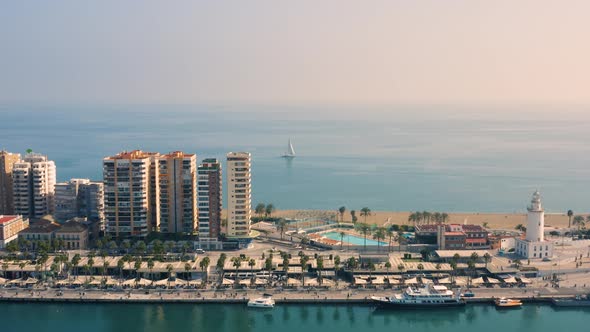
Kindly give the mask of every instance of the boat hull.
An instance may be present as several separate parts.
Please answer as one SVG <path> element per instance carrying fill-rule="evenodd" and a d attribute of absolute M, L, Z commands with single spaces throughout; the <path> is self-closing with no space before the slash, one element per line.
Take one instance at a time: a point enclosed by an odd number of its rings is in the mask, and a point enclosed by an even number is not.
<path fill-rule="evenodd" d="M 373 302 L 380 308 L 401 309 L 422 309 L 445 308 L 457 308 L 464 307 L 467 303 L 464 301 L 450 301 L 442 303 L 408 303 L 394 302 L 384 299 L 378 299 L 372 298 Z"/>
<path fill-rule="evenodd" d="M 559 307 L 590 307 L 590 300 L 555 300 L 556 299 L 552 300 L 552 305 Z"/>

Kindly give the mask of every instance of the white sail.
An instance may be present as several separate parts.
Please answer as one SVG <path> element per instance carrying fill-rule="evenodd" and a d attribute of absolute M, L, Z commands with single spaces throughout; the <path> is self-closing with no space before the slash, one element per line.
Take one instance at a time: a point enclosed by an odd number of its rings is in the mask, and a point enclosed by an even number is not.
<path fill-rule="evenodd" d="M 293 146 L 291 142 L 291 141 L 290 137 L 288 143 L 287 155 L 295 156 L 295 152 Z"/>

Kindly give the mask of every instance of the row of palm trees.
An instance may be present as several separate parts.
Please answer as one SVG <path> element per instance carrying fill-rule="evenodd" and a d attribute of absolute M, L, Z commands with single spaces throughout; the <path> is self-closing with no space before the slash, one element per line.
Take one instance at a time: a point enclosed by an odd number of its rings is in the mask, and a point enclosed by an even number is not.
<path fill-rule="evenodd" d="M 366 221 L 367 217 L 371 215 L 371 209 L 367 207 L 363 207 L 360 211 L 360 216 L 365 218 L 364 219 L 366 223 Z M 340 216 L 340 222 L 344 222 L 344 216 L 346 211 L 346 207 L 345 206 L 341 206 L 337 211 L 337 212 Z M 356 215 L 356 210 L 350 210 L 351 219 L 354 224 L 358 221 L 358 217 Z"/>
<path fill-rule="evenodd" d="M 442 224 L 446 223 L 449 219 L 449 215 L 446 213 L 434 212 L 434 213 L 426 211 L 421 212 L 417 211 L 410 214 L 407 221 L 414 223 L 414 225 L 427 224 L 432 224 L 430 223 L 438 224 Z"/>
<path fill-rule="evenodd" d="M 276 210 L 275 206 L 271 203 L 266 204 L 264 203 L 258 203 L 255 208 L 255 214 L 258 215 L 259 219 L 267 218 L 271 218 L 273 214 Z"/>

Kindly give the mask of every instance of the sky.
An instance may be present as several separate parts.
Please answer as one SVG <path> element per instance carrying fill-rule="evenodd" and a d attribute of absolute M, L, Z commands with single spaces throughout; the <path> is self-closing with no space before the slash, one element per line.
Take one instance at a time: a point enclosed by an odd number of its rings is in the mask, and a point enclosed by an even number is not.
<path fill-rule="evenodd" d="M 264 0 L 161 1 L 143 0 L 102 0 L 98 1 L 62 0 L 43 1 L 25 0 L 0 0 L 0 102 L 63 103 L 220 103 L 343 104 L 509 104 L 513 103 L 590 105 L 590 2 L 586 0 L 551 1 L 541 0 L 358 0 L 302 0 L 292 1 Z"/>

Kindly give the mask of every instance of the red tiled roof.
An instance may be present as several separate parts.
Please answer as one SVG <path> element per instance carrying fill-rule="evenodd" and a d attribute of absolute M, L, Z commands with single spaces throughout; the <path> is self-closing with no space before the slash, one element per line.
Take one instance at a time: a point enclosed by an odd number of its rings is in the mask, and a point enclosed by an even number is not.
<path fill-rule="evenodd" d="M 13 220 L 19 216 L 9 215 L 11 216 L 0 216 L 0 224 L 2 224 Z"/>

